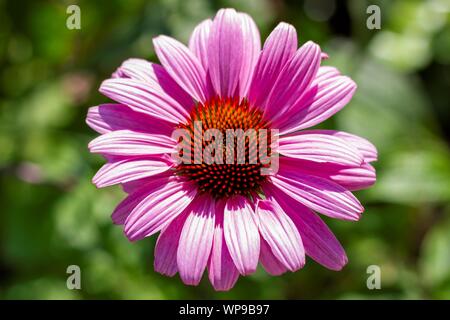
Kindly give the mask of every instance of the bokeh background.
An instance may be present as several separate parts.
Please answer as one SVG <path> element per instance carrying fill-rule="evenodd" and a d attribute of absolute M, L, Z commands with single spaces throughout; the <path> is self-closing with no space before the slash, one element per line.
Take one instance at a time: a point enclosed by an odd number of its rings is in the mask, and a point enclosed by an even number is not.
<path fill-rule="evenodd" d="M 0 299 L 173 299 L 177 298 L 250 299 L 335 298 L 450 299 L 450 105 L 450 0 L 445 0 L 363 0 L 343 1 L 321 0 L 292 1 L 284 0 L 209 1 L 205 0 L 105 1 L 0 1 Z M 261 270 L 252 276 L 240 279 L 234 289 L 226 293 L 214 293 L 205 276 L 199 288 L 184 286 L 178 277 L 166 278 L 152 271 L 154 237 L 135 243 L 128 242 L 120 227 L 112 225 L 109 214 L 124 195 L 118 186 L 97 190 L 89 181 L 103 162 L 102 158 L 88 153 L 87 142 L 97 135 L 84 124 L 87 107 L 108 101 L 97 92 L 101 81 L 109 76 L 127 57 L 138 57 L 156 61 L 151 39 L 158 34 L 167 34 L 187 42 L 190 33 L 198 22 L 213 15 L 218 8 L 230 6 L 251 14 L 256 21 L 264 39 L 279 21 L 286 21 L 298 28 L 300 44 L 310 39 L 320 44 L 330 57 L 326 64 L 335 65 L 355 80 L 359 87 L 351 103 L 340 113 L 325 123 L 325 127 L 348 131 L 369 138 L 379 149 L 378 181 L 372 189 L 356 193 L 367 209 L 358 223 L 326 220 L 347 250 L 350 263 L 340 272 L 329 271 L 309 259 L 303 270 L 273 278 Z M 368 30 L 366 8 L 371 3 L 381 7 L 381 30 Z M 81 7 L 81 30 L 68 30 L 66 9 L 72 3 Z M 68 290 L 66 268 L 73 263 L 81 268 L 81 290 Z M 381 290 L 369 290 L 366 286 L 368 265 L 378 265 L 381 269 Z"/>

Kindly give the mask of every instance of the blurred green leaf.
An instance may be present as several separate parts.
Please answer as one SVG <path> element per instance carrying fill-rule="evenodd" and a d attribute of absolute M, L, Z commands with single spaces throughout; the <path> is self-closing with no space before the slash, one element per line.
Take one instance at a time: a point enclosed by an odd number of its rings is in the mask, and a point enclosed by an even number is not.
<path fill-rule="evenodd" d="M 450 177 L 450 152 L 443 146 L 433 146 L 434 142 L 430 142 L 428 146 L 421 149 L 401 150 L 393 151 L 387 159 L 383 162 L 383 170 L 380 170 L 377 181 L 376 186 L 367 192 L 374 198 L 381 201 L 386 201 L 394 203 L 402 203 L 408 205 L 412 205 L 420 203 L 425 203 L 446 202 L 450 201 L 450 189 L 449 185 Z"/>
<path fill-rule="evenodd" d="M 429 232 L 424 240 L 420 260 L 420 268 L 425 284 L 430 288 L 443 288 L 443 284 L 447 284 L 447 289 L 449 288 L 450 280 L 450 231 L 450 220 L 447 216 L 443 221 L 435 225 L 435 227 Z M 448 215 L 449 211 L 448 208 L 444 212 Z M 447 298 L 449 296 L 447 290 Z"/>

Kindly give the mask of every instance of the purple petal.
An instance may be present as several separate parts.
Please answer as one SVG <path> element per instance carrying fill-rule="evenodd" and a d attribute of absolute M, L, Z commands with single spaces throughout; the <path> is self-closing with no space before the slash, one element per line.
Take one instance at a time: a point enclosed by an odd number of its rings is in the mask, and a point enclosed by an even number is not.
<path fill-rule="evenodd" d="M 99 188 L 121 183 L 124 183 L 156 175 L 169 170 L 172 166 L 169 160 L 162 157 L 155 157 L 153 158 L 124 159 L 110 163 L 105 164 L 96 174 L 92 180 L 93 183 Z"/>
<path fill-rule="evenodd" d="M 189 210 L 189 213 L 182 230 L 180 237 L 177 253 L 177 263 L 180 276 L 184 283 L 190 285 L 198 285 L 205 269 L 210 255 L 213 241 L 214 231 L 214 215 L 215 217 L 214 203 L 210 195 L 203 195 L 194 200 Z"/>
<path fill-rule="evenodd" d="M 329 174 L 329 178 L 342 186 L 347 189 L 351 191 L 365 189 L 371 186 L 375 183 L 376 179 L 376 175 L 375 168 L 369 164 L 364 164 L 359 167 L 345 168 Z"/>
<path fill-rule="evenodd" d="M 264 104 L 265 114 L 268 119 L 271 119 L 275 115 L 285 111 L 291 105 L 301 97 L 311 84 L 316 75 L 319 68 L 321 59 L 320 58 L 321 51 L 319 46 L 313 42 L 309 41 L 300 48 L 281 71 L 270 92 L 267 99 Z"/>
<path fill-rule="evenodd" d="M 307 255 L 322 265 L 332 270 L 340 270 L 347 264 L 348 260 L 344 249 L 331 231 L 323 221 L 315 214 L 306 208 L 302 208 L 297 211 L 297 216 L 293 216 L 293 220 L 297 227 L 302 237 Z"/>
<path fill-rule="evenodd" d="M 292 158 L 280 158 L 280 165 L 285 171 L 290 170 L 298 173 L 301 172 L 309 175 L 321 177 L 332 181 L 351 191 L 363 189 L 367 188 L 374 184 L 376 180 L 376 173 L 374 168 L 370 164 L 364 163 L 359 166 L 345 166 L 329 164 L 323 164 L 309 161 L 305 161 Z"/>
<path fill-rule="evenodd" d="M 207 19 L 200 23 L 194 30 L 189 41 L 189 48 L 194 54 L 198 59 L 202 65 L 205 71 L 208 69 L 208 41 L 211 28 L 212 24 L 212 19 Z"/>
<path fill-rule="evenodd" d="M 279 146 L 278 149 L 279 153 L 285 156 L 300 159 L 318 162 L 333 163 L 342 165 L 355 166 L 361 165 L 363 161 L 363 157 L 356 147 L 349 143 L 345 140 L 335 136 L 320 133 L 320 131 L 312 130 L 310 131 L 305 131 L 287 136 L 283 136 L 278 139 Z"/>
<path fill-rule="evenodd" d="M 161 230 L 182 212 L 192 201 L 196 193 L 196 188 L 189 183 L 172 180 L 165 184 L 156 183 L 152 183 L 146 186 L 148 189 L 148 194 L 133 210 L 126 219 L 124 231 L 130 241 L 138 240 L 151 235 Z"/>
<path fill-rule="evenodd" d="M 143 59 L 133 58 L 125 60 L 122 64 L 117 70 L 115 74 L 117 78 L 129 78 L 146 82 L 151 82 L 152 84 L 156 80 L 152 71 L 152 63 L 147 61 Z"/>
<path fill-rule="evenodd" d="M 353 196 L 351 192 L 339 185 L 329 180 L 316 176 L 306 175 L 290 168 L 281 171 L 275 176 L 271 178 L 274 186 L 275 186 L 302 204 L 318 212 L 333 218 L 348 220 L 358 220 L 361 214 L 364 210 L 357 198 Z"/>
<path fill-rule="evenodd" d="M 127 130 L 159 134 L 163 134 L 170 136 L 173 130 L 172 125 L 165 121 L 152 121 L 152 118 L 146 116 L 141 113 L 136 112 L 124 105 L 116 104 L 104 104 L 89 108 L 88 114 L 85 122 L 94 130 L 102 134 L 117 130 Z"/>
<path fill-rule="evenodd" d="M 177 262 L 177 253 L 181 232 L 186 219 L 186 214 L 182 213 L 176 218 L 164 229 L 161 232 L 156 243 L 154 257 L 155 255 L 154 263 L 154 267 L 155 271 L 170 277 L 175 275 L 178 271 Z"/>
<path fill-rule="evenodd" d="M 172 153 L 174 149 L 175 144 L 174 140 L 164 135 L 159 135 L 136 132 L 125 130 L 119 130 L 107 133 L 100 136 L 91 141 L 88 146 L 92 153 L 98 153 L 115 156 L 137 156 L 141 155 L 146 156 L 146 155 Z"/>
<path fill-rule="evenodd" d="M 314 80 L 312 84 L 312 86 L 314 86 L 321 82 L 331 78 L 334 78 L 341 75 L 338 69 L 334 67 L 330 66 L 320 66 L 315 79 Z"/>
<path fill-rule="evenodd" d="M 123 225 L 126 219 L 132 211 L 151 191 L 152 186 L 154 186 L 158 184 L 161 185 L 168 183 L 170 177 L 164 173 L 154 177 L 150 180 L 145 183 L 140 182 L 138 186 L 129 191 L 129 195 L 123 200 L 119 204 L 115 209 L 112 214 L 112 219 L 114 224 Z M 150 183 L 150 189 L 145 187 Z"/>
<path fill-rule="evenodd" d="M 174 39 L 166 36 L 159 36 L 153 40 L 156 53 L 161 63 L 174 80 L 178 83 L 178 85 L 191 95 L 196 101 L 205 102 L 207 98 L 206 76 L 205 71 L 197 58 L 186 46 Z"/>
<path fill-rule="evenodd" d="M 121 184 L 122 188 L 126 193 L 130 194 L 139 189 L 144 185 L 154 180 L 154 177 L 147 177 L 149 178 L 145 178 L 131 181 L 127 182 Z M 167 171 L 157 175 L 158 177 L 161 176 L 170 176 L 174 173 L 171 171 Z"/>
<path fill-rule="evenodd" d="M 256 270 L 259 258 L 260 238 L 256 223 L 255 221 L 256 217 L 250 204 L 247 199 L 242 196 L 235 196 L 228 199 L 224 212 L 224 232 L 225 240 L 231 256 L 239 272 L 243 275 L 247 275 L 252 273 Z"/>
<path fill-rule="evenodd" d="M 195 103 L 190 94 L 189 94 L 181 88 L 164 68 L 160 65 L 152 63 L 152 70 L 153 76 L 155 80 L 166 93 L 176 100 L 179 104 L 185 108 L 187 112 L 190 112 L 195 104 Z"/>
<path fill-rule="evenodd" d="M 327 135 L 338 137 L 346 141 L 356 147 L 364 157 L 364 162 L 372 162 L 377 160 L 378 156 L 377 150 L 375 146 L 370 142 L 366 139 L 356 135 L 341 131 L 327 130 L 314 130 L 314 132 Z"/>
<path fill-rule="evenodd" d="M 348 261 L 346 254 L 340 243 L 322 220 L 309 209 L 299 204 L 294 200 L 274 188 L 268 191 L 269 194 L 274 197 L 284 210 L 290 217 L 297 227 L 300 233 L 306 253 L 306 254 L 319 263 L 332 270 L 340 270 Z"/>
<path fill-rule="evenodd" d="M 285 23 L 280 23 L 272 32 L 266 40 L 263 48 L 257 62 L 249 90 L 248 96 L 251 103 L 257 106 L 262 106 L 281 71 L 285 65 L 292 57 L 297 49 L 297 35 L 294 27 Z"/>
<path fill-rule="evenodd" d="M 224 237 L 223 225 L 224 205 L 224 201 L 218 201 L 216 208 L 216 214 L 213 244 L 208 268 L 209 274 L 209 279 L 215 290 L 220 291 L 227 291 L 234 286 L 239 276 L 239 273 L 232 259 L 226 244 Z"/>
<path fill-rule="evenodd" d="M 281 207 L 275 202 L 267 200 L 257 202 L 256 214 L 258 215 L 259 225 L 258 225 L 261 236 L 266 240 L 276 258 L 288 269 L 291 271 L 295 271 L 303 267 L 305 262 L 305 254 L 300 236 L 296 227 L 290 218 L 286 215 Z"/>
<path fill-rule="evenodd" d="M 100 92 L 106 96 L 120 103 L 128 106 L 135 111 L 144 113 L 160 120 L 167 121 L 174 124 L 178 124 L 181 122 L 185 122 L 187 117 L 189 116 L 186 110 L 176 100 L 172 98 L 159 88 L 148 83 L 139 80 L 118 78 L 105 80 L 100 87 Z"/>
<path fill-rule="evenodd" d="M 212 25 L 208 43 L 208 69 L 211 79 L 212 85 L 217 95 L 223 98 L 233 97 L 239 81 L 240 72 L 243 61 L 243 33 L 239 16 L 234 9 L 221 9 L 217 13 Z"/>
<path fill-rule="evenodd" d="M 164 68 L 160 65 L 146 61 L 147 60 L 133 58 L 125 61 L 118 70 L 119 77 L 129 78 L 144 81 L 163 91 L 179 102 L 178 103 L 189 111 L 194 104 L 192 97 L 178 85 Z"/>
<path fill-rule="evenodd" d="M 356 84 L 349 78 L 345 76 L 332 77 L 320 82 L 316 85 L 297 102 L 291 109 L 284 119 L 288 120 L 278 127 L 280 128 L 280 134 L 285 134 L 304 129 L 313 126 L 326 120 L 342 109 L 351 99 L 356 89 Z"/>
<path fill-rule="evenodd" d="M 265 240 L 262 237 L 261 239 L 260 262 L 263 267 L 266 271 L 268 273 L 271 275 L 276 276 L 280 275 L 284 273 L 289 270 L 275 257 L 275 256 L 272 251 L 272 250 Z"/>
<path fill-rule="evenodd" d="M 258 60 L 259 55 L 261 50 L 261 43 L 259 31 L 255 23 L 251 17 L 247 14 L 243 13 L 238 13 L 242 25 L 243 41 L 243 48 L 242 65 L 239 78 L 239 97 L 245 97 L 247 93 L 253 74 L 255 66 Z"/>

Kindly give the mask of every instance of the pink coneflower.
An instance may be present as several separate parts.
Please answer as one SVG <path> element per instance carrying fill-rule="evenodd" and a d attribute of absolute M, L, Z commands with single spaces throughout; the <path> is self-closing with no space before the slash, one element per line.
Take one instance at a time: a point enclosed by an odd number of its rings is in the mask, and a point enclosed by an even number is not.
<path fill-rule="evenodd" d="M 314 42 L 308 42 L 298 49 L 296 29 L 289 24 L 281 23 L 272 31 L 261 50 L 259 31 L 251 17 L 231 9 L 223 9 L 211 20 L 204 21 L 195 28 L 187 47 L 176 40 L 166 36 L 154 38 L 154 46 L 161 65 L 138 59 L 127 60 L 100 88 L 100 92 L 117 102 L 90 108 L 86 122 L 101 135 L 89 144 L 90 151 L 102 154 L 108 161 L 92 179 L 98 188 L 120 183 L 128 194 L 111 215 L 114 223 L 123 225 L 125 234 L 132 242 L 160 232 L 156 246 L 154 264 L 155 270 L 171 277 L 178 272 L 183 282 L 190 285 L 198 285 L 206 268 L 213 287 L 217 290 L 229 290 L 236 282 L 239 275 L 249 275 L 255 271 L 259 261 L 268 274 L 277 275 L 302 268 L 307 255 L 329 269 L 340 270 L 347 262 L 345 251 L 333 234 L 315 212 L 343 220 L 358 220 L 364 209 L 350 191 L 366 188 L 375 182 L 375 170 L 369 163 L 377 159 L 376 148 L 365 139 L 343 132 L 328 130 L 305 130 L 331 117 L 349 102 L 356 88 L 355 83 L 334 68 L 319 65 L 326 56 Z M 279 154 L 279 169 L 270 175 L 263 175 L 261 169 L 266 166 L 260 161 L 237 164 L 178 163 L 173 158 L 179 141 L 172 136 L 174 130 L 182 128 L 191 130 L 195 121 L 201 121 L 203 133 L 209 129 L 278 129 L 278 146 L 270 150 L 271 155 Z M 245 155 L 256 152 L 246 143 Z M 204 149 L 208 144 L 202 141 L 199 148 Z"/>

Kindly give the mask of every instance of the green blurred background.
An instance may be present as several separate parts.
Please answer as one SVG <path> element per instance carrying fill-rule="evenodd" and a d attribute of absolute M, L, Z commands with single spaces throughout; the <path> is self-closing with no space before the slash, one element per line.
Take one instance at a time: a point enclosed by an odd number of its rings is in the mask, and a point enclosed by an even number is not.
<path fill-rule="evenodd" d="M 124 1 L 7 1 L 0 0 L 0 299 L 83 299 L 112 298 L 116 299 L 233 298 L 339 298 L 450 299 L 450 105 L 450 0 L 413 1 L 409 0 L 348 1 L 314 0 L 296 1 L 278 0 L 227 1 L 187 0 Z M 167 34 L 186 42 L 194 26 L 220 8 L 230 6 L 254 16 L 264 39 L 279 21 L 286 21 L 298 28 L 300 44 L 310 39 L 320 44 L 330 57 L 326 64 L 335 65 L 355 80 L 359 87 L 353 100 L 343 111 L 325 123 L 325 127 L 348 131 L 369 138 L 379 149 L 378 182 L 372 189 L 356 193 L 367 209 L 358 223 L 326 220 L 347 250 L 350 263 L 340 272 L 329 271 L 309 259 L 303 270 L 273 278 L 261 270 L 252 276 L 240 279 L 234 289 L 226 293 L 215 293 L 205 277 L 199 287 L 184 286 L 178 277 L 166 278 L 152 271 L 154 237 L 135 243 L 128 242 L 120 227 L 112 225 L 109 214 L 124 195 L 118 186 L 97 190 L 89 181 L 103 162 L 101 157 L 87 153 L 87 142 L 96 136 L 84 123 L 87 107 L 108 101 L 97 92 L 101 80 L 109 77 L 125 58 L 138 57 L 156 61 L 151 39 L 158 34 Z M 381 30 L 368 30 L 366 8 L 371 3 L 381 7 Z M 81 30 L 68 30 L 66 9 L 72 3 L 81 7 Z M 68 290 L 66 268 L 73 263 L 81 268 L 81 290 Z M 366 286 L 368 265 L 378 265 L 381 269 L 381 290 L 369 290 Z"/>

